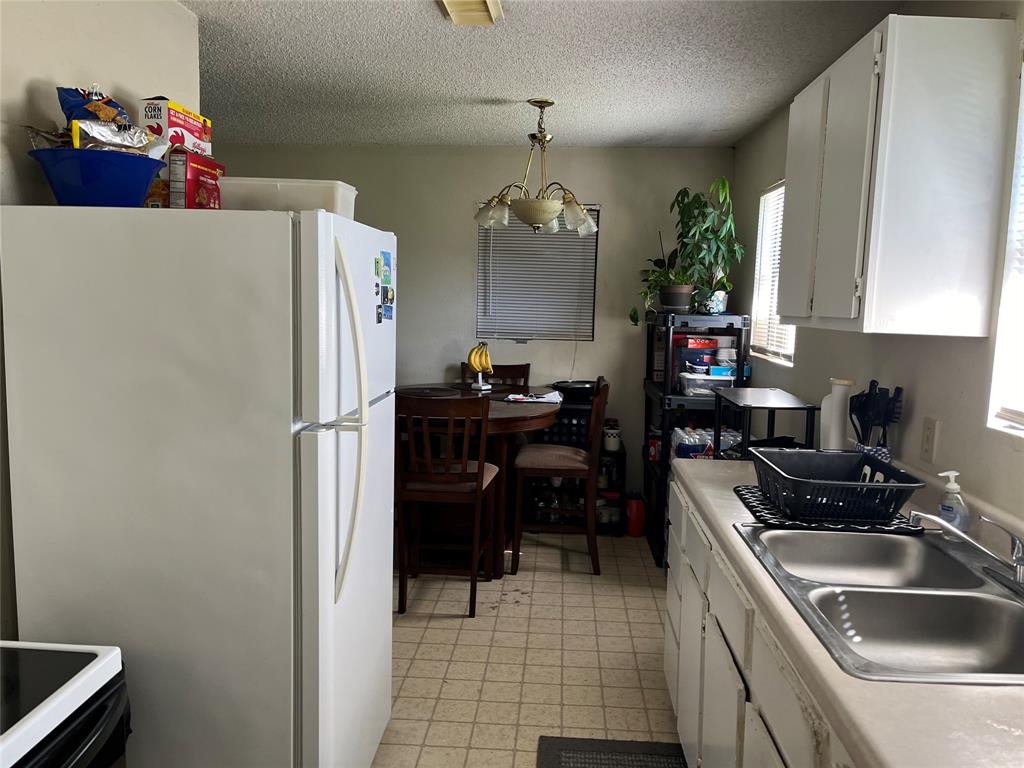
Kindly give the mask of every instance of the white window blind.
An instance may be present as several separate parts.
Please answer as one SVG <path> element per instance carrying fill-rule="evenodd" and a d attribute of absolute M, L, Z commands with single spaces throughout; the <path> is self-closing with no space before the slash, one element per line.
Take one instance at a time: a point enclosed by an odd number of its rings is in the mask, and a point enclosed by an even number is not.
<path fill-rule="evenodd" d="M 477 336 L 482 339 L 497 338 L 524 340 L 593 340 L 598 234 L 581 237 L 574 231 L 562 228 L 553 234 L 536 233 L 528 226 L 511 217 L 506 229 L 478 228 L 477 312 Z M 598 208 L 585 205 L 596 223 L 600 225 Z"/>
<path fill-rule="evenodd" d="M 1024 334 L 1024 88 L 1022 88 L 1018 116 L 1018 122 L 1003 279 L 999 309 L 991 394 L 989 426 L 1024 435 L 1024 354 L 1021 339 Z"/>
<path fill-rule="evenodd" d="M 780 323 L 777 308 L 784 198 L 784 186 L 780 184 L 764 193 L 760 199 L 760 204 L 752 317 L 751 351 L 775 361 L 791 364 L 794 358 L 795 338 L 795 326 Z"/>

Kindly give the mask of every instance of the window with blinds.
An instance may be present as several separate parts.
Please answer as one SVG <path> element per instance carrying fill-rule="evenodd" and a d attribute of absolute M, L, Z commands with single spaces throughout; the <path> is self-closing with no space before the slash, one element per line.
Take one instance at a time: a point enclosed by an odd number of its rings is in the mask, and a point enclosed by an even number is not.
<path fill-rule="evenodd" d="M 758 234 L 756 253 L 755 282 L 751 321 L 752 325 L 751 350 L 755 354 L 783 364 L 792 364 L 794 356 L 796 326 L 780 323 L 777 307 L 783 213 L 784 207 L 784 186 L 780 183 L 763 194 L 760 199 Z"/>
<path fill-rule="evenodd" d="M 1024 88 L 1022 88 L 1019 111 L 1003 279 L 999 309 L 991 393 L 989 426 L 1024 436 L 1024 355 L 1021 351 L 1024 332 Z"/>
<path fill-rule="evenodd" d="M 554 234 L 534 233 L 532 228 L 511 217 L 507 229 L 478 228 L 477 313 L 477 337 L 483 339 L 549 340 L 593 341 L 597 253 L 599 233 L 581 238 L 575 231 L 562 228 Z M 593 206 L 585 206 L 599 226 L 599 210 Z"/>

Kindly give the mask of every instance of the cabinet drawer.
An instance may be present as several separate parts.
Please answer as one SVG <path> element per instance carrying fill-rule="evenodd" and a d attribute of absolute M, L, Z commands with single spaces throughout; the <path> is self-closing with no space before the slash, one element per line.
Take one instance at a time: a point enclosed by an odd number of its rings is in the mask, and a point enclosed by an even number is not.
<path fill-rule="evenodd" d="M 751 674 L 751 687 L 762 715 L 787 765 L 793 768 L 823 768 L 829 764 L 828 725 L 789 663 L 779 649 L 776 641 L 764 624 L 757 622 L 754 629 Z"/>
<path fill-rule="evenodd" d="M 752 705 L 747 702 L 746 706 L 742 762 L 742 768 L 786 768 L 771 736 L 760 715 Z"/>
<path fill-rule="evenodd" d="M 738 582 L 732 570 L 717 553 L 712 553 L 709 569 L 708 596 L 711 612 L 715 614 L 730 648 L 745 676 L 749 673 L 751 663 L 754 614 L 752 602 Z"/>
<path fill-rule="evenodd" d="M 686 516 L 686 545 L 685 554 L 702 590 L 706 593 L 708 585 L 708 572 L 711 555 L 710 539 L 695 516 L 692 509 Z"/>
<path fill-rule="evenodd" d="M 678 642 L 680 626 L 681 598 L 680 585 L 675 575 L 681 568 L 687 568 L 684 562 L 681 566 L 670 565 L 666 589 L 666 611 L 668 618 L 668 622 L 676 640 Z"/>
<path fill-rule="evenodd" d="M 674 531 L 674 528 L 670 528 L 667 544 L 665 559 L 668 573 L 667 574 L 669 580 L 675 580 L 676 591 L 681 591 L 681 584 L 682 568 L 687 567 L 682 547 Z"/>
<path fill-rule="evenodd" d="M 677 480 L 669 481 L 668 506 L 669 531 L 675 530 L 680 538 L 684 535 L 683 529 L 685 525 L 685 517 L 688 510 L 688 506 L 685 495 Z"/>
<path fill-rule="evenodd" d="M 679 658 L 679 646 L 677 638 L 667 621 L 665 625 L 664 654 L 663 666 L 671 703 L 674 711 L 678 711 L 678 704 L 677 700 L 679 684 L 678 670 Z"/>

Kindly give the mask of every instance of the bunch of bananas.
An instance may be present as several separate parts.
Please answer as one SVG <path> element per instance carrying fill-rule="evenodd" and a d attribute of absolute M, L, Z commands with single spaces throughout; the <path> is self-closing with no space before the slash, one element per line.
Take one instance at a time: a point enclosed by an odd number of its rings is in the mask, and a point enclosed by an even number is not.
<path fill-rule="evenodd" d="M 469 351 L 467 362 L 470 367 L 474 372 L 491 374 L 493 370 L 490 353 L 486 342 L 481 341 Z"/>

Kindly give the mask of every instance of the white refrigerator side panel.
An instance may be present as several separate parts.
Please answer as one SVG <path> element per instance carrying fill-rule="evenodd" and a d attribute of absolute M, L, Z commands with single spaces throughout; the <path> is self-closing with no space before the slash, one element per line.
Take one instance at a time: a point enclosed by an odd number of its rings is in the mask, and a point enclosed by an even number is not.
<path fill-rule="evenodd" d="M 353 282 L 350 291 L 339 290 L 340 301 L 345 303 L 350 295 L 355 303 L 364 337 L 369 392 L 368 399 L 372 400 L 394 389 L 395 382 L 397 302 L 398 294 L 396 240 L 394 234 L 379 231 L 345 218 L 324 214 L 333 222 L 333 236 L 338 239 Z M 340 414 L 347 415 L 358 409 L 356 358 L 347 306 L 343 304 L 339 311 L 340 329 Z M 334 257 L 334 242 L 329 242 L 324 245 Z"/>
<path fill-rule="evenodd" d="M 287 766 L 293 760 L 293 439 L 291 219 L 282 213 L 47 208 L 3 208 L 2 215 L 2 278 L 14 540 L 20 632 L 24 640 L 120 646 L 130 682 L 133 734 L 128 741 L 128 763 L 143 766 Z"/>
<path fill-rule="evenodd" d="M 358 435 L 354 432 L 337 432 L 338 505 L 336 518 L 321 519 L 323 530 L 331 530 L 339 539 L 325 537 L 327 541 L 339 543 L 322 562 L 320 578 L 321 642 L 325 643 L 330 664 L 320 671 L 320 682 L 330 690 L 321 692 L 321 701 L 326 703 L 319 715 L 321 734 L 321 765 L 354 768 L 370 765 L 390 716 L 392 571 L 393 534 L 394 398 L 392 394 L 371 406 L 368 421 L 368 448 L 365 458 L 365 491 L 354 530 L 349 565 L 336 603 L 334 599 L 336 552 L 341 551 L 350 516 L 355 513 L 353 503 Z M 325 476 L 334 468 L 324 467 Z"/>

